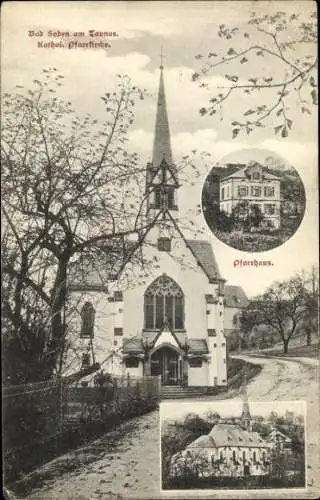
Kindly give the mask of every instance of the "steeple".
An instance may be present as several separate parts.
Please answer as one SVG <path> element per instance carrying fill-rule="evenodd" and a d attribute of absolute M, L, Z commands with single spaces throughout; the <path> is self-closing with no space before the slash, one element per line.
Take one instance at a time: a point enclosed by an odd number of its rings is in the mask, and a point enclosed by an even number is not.
<path fill-rule="evenodd" d="M 162 213 L 162 219 L 166 219 L 168 212 L 175 217 L 178 210 L 176 189 L 179 187 L 176 167 L 172 162 L 172 155 L 169 124 L 167 110 L 164 85 L 163 64 L 163 55 L 161 50 L 160 78 L 157 105 L 152 157 L 152 162 L 147 164 L 146 179 L 146 192 L 150 194 L 147 199 L 147 216 L 154 220 L 158 212 Z"/>
<path fill-rule="evenodd" d="M 251 431 L 252 429 L 252 420 L 249 407 L 249 404 L 247 392 L 247 378 L 246 365 L 243 370 L 243 407 L 242 411 L 241 420 L 242 425 L 247 431 Z"/>
<path fill-rule="evenodd" d="M 170 133 L 167 110 L 165 94 L 163 71 L 163 59 L 162 48 L 161 50 L 160 79 L 158 95 L 154 141 L 153 146 L 152 162 L 154 167 L 159 167 L 164 158 L 168 166 L 172 165 L 172 153 L 171 148 Z"/>

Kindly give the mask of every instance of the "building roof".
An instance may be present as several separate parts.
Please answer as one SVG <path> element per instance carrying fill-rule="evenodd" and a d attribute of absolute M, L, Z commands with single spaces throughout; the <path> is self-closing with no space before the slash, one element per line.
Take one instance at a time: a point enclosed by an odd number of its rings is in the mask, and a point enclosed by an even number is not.
<path fill-rule="evenodd" d="M 246 179 L 248 178 L 247 173 L 248 170 L 257 166 L 261 167 L 263 171 L 263 175 L 265 179 L 270 180 L 281 180 L 280 177 L 270 173 L 267 169 L 267 168 L 263 166 L 258 163 L 257 163 L 250 165 L 246 165 L 245 167 L 241 168 L 233 173 L 222 178 L 220 182 L 234 178 L 241 179 Z"/>
<path fill-rule="evenodd" d="M 213 439 L 217 447 L 227 446 L 256 447 L 267 447 L 268 445 L 264 439 L 256 432 L 250 432 L 245 430 L 236 424 L 231 424 L 217 423 L 213 428 L 209 434 Z"/>
<path fill-rule="evenodd" d="M 137 243 L 128 241 L 126 244 L 125 253 L 121 247 L 114 249 L 111 255 L 109 249 L 105 254 L 102 252 L 95 258 L 83 257 L 78 261 L 73 263 L 71 267 L 69 281 L 71 290 L 107 290 L 108 283 L 118 277 L 122 262 L 128 261 L 128 255 L 134 252 Z M 210 281 L 214 281 L 218 279 L 222 279 L 219 268 L 210 243 L 204 240 L 185 240 L 186 245 L 191 251 L 197 262 L 201 267 Z"/>
<path fill-rule="evenodd" d="M 188 340 L 188 344 L 190 348 L 190 353 L 193 354 L 204 354 L 209 352 L 206 339 L 197 339 L 189 338 Z"/>
<path fill-rule="evenodd" d="M 158 336 L 159 332 L 142 332 L 142 338 L 138 337 L 126 338 L 123 339 L 123 354 L 139 354 L 143 353 L 143 342 L 147 341 L 151 349 L 155 341 Z M 174 335 L 181 347 L 185 345 L 186 341 L 189 348 L 189 354 L 205 354 L 209 353 L 206 339 L 202 339 L 188 338 L 184 332 L 174 332 Z"/>
<path fill-rule="evenodd" d="M 194 441 L 190 443 L 187 447 L 188 448 L 214 448 L 217 446 L 216 445 L 213 439 L 210 435 L 202 435 Z"/>
<path fill-rule="evenodd" d="M 239 286 L 227 285 L 225 287 L 225 298 L 224 296 L 225 307 L 236 308 L 245 308 L 249 305 L 249 301 L 242 287 Z"/>
<path fill-rule="evenodd" d="M 125 263 L 132 259 L 136 254 L 136 250 L 139 248 L 137 242 L 133 241 L 123 241 L 115 238 L 103 244 L 98 252 L 98 249 L 93 256 L 84 254 L 70 265 L 69 276 L 68 280 L 70 289 L 74 291 L 88 291 L 92 290 L 101 291 L 108 291 L 108 283 L 113 280 L 117 279 L 120 272 Z"/>
<path fill-rule="evenodd" d="M 199 264 L 209 279 L 210 280 L 222 279 L 218 265 L 215 257 L 213 251 L 211 244 L 207 241 L 203 240 L 185 240 L 188 247 L 191 251 Z"/>

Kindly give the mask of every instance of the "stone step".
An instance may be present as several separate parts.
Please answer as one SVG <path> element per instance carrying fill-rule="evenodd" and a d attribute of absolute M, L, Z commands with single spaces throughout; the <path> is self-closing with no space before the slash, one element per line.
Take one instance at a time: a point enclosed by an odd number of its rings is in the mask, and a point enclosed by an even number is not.
<path fill-rule="evenodd" d="M 189 398 L 202 396 L 205 392 L 199 388 L 195 387 L 168 386 L 164 386 L 161 388 L 161 392 L 160 394 L 162 399 L 170 399 Z"/>
<path fill-rule="evenodd" d="M 208 394 L 215 394 L 226 391 L 228 387 L 198 387 L 192 386 L 188 387 L 174 386 L 162 386 L 160 393 L 161 399 L 174 399 L 191 398 L 204 396 Z"/>

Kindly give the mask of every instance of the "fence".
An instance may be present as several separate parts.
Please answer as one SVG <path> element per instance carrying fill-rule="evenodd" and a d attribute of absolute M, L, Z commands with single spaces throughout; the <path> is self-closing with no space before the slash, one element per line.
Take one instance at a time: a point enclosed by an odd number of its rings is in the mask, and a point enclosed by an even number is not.
<path fill-rule="evenodd" d="M 16 480 L 20 472 L 26 472 L 39 465 L 51 459 L 108 430 L 122 421 L 143 414 L 156 408 L 159 398 L 160 385 L 158 377 L 114 377 L 108 387 L 84 387 L 63 379 L 3 388 L 3 443 L 6 482 Z"/>

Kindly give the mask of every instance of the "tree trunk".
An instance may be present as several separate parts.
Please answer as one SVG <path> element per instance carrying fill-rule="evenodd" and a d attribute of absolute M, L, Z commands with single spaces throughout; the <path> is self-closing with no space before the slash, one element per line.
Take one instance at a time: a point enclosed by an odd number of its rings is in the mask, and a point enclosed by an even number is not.
<path fill-rule="evenodd" d="M 311 345 L 311 341 L 312 337 L 311 329 L 308 328 L 306 331 L 307 337 L 307 346 L 310 346 Z"/>
<path fill-rule="evenodd" d="M 67 271 L 69 259 L 61 259 L 58 263 L 57 273 L 51 295 L 51 327 L 50 350 L 52 353 L 52 369 L 56 366 L 60 356 L 63 352 L 65 339 L 65 326 L 63 321 L 67 290 L 66 287 Z"/>
<path fill-rule="evenodd" d="M 283 339 L 283 353 L 285 354 L 289 353 L 288 352 L 289 339 Z"/>

